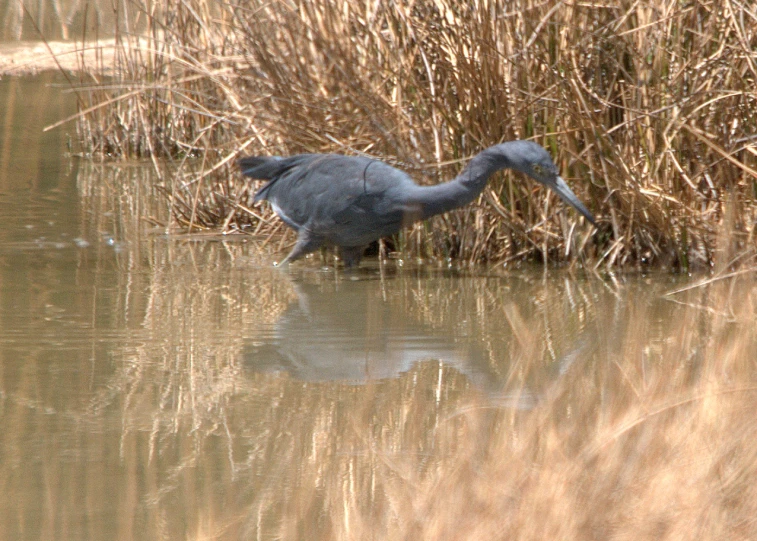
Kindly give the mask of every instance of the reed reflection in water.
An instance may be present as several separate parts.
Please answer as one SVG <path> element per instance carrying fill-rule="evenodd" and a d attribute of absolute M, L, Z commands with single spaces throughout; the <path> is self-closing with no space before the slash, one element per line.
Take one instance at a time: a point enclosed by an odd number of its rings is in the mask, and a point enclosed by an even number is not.
<path fill-rule="evenodd" d="M 614 283 L 578 279 L 560 273 L 480 277 L 434 272 L 396 271 L 383 280 L 369 273 L 353 281 L 307 267 L 291 276 L 269 268 L 247 244 L 153 240 L 115 256 L 140 266 L 117 265 L 110 294 L 99 290 L 98 324 L 117 311 L 130 315 L 93 333 L 82 327 L 37 352 L 39 365 L 55 366 L 54 350 L 81 381 L 77 392 L 62 393 L 54 373 L 38 372 L 33 386 L 61 405 L 51 410 L 44 399 L 32 409 L 20 390 L 6 394 L 5 459 L 2 463 L 6 518 L 29 517 L 34 508 L 54 513 L 49 527 L 55 538 L 112 537 L 340 539 L 345 538 L 472 538 L 588 538 L 632 531 L 641 539 L 696 528 L 715 538 L 753 510 L 754 454 L 752 450 L 754 284 L 721 284 L 663 299 L 665 278 L 634 278 Z M 90 349 L 95 347 L 96 378 L 91 377 Z M 29 485 L 18 469 L 41 484 Z M 380 365 L 382 351 L 394 365 Z M 12 507 L 8 494 L 27 507 Z"/>

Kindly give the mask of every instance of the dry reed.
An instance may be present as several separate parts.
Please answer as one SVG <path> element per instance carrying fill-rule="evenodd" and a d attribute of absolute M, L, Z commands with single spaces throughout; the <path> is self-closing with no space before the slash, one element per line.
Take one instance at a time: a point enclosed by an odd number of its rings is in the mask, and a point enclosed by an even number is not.
<path fill-rule="evenodd" d="M 407 257 L 449 257 L 468 262 L 501 262 L 528 257 L 544 260 L 590 260 L 594 266 L 659 265 L 681 269 L 733 264 L 718 252 L 717 232 L 728 202 L 733 205 L 731 241 L 737 252 L 754 252 L 757 190 L 757 11 L 753 4 L 730 1 L 721 9 L 706 1 L 636 2 L 617 0 L 601 5 L 562 2 L 484 1 L 463 4 L 446 0 L 383 4 L 369 1 L 336 0 L 213 3 L 203 0 L 173 0 L 158 12 L 154 3 L 128 2 L 149 27 L 144 36 L 119 34 L 113 79 L 103 83 L 98 74 L 102 66 L 84 66 L 80 136 L 85 153 L 116 156 L 201 157 L 200 174 L 180 176 L 179 189 L 168 188 L 176 205 L 175 222 L 186 227 L 274 231 L 269 208 L 250 209 L 247 191 L 226 193 L 238 173 L 231 164 L 238 154 L 282 154 L 308 151 L 365 154 L 393 161 L 427 184 L 451 178 L 467 158 L 488 145 L 514 138 L 531 138 L 547 146 L 578 195 L 602 221 L 598 231 L 577 225 L 578 217 L 532 183 L 507 175 L 504 182 L 495 180 L 474 205 L 412 228 L 393 243 Z"/>

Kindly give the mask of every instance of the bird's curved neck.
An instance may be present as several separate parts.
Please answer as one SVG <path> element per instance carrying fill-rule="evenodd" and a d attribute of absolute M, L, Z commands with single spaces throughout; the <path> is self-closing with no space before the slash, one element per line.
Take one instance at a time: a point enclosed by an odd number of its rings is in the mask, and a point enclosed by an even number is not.
<path fill-rule="evenodd" d="M 460 174 L 454 179 L 448 182 L 432 186 L 419 186 L 414 196 L 414 203 L 420 206 L 423 219 L 461 207 L 473 201 L 483 190 L 490 176 L 495 172 L 501 169 L 511 167 L 505 147 L 506 143 L 486 149 L 474 157 L 470 161 Z"/>

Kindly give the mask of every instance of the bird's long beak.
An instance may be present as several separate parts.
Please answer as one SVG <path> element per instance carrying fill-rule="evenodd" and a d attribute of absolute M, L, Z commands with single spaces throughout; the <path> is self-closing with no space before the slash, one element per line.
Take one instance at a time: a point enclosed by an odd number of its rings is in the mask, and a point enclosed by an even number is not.
<path fill-rule="evenodd" d="M 552 183 L 546 184 L 552 189 L 567 203 L 572 206 L 586 218 L 590 223 L 596 227 L 596 222 L 593 216 L 567 185 L 561 177 L 557 176 L 553 185 Z"/>

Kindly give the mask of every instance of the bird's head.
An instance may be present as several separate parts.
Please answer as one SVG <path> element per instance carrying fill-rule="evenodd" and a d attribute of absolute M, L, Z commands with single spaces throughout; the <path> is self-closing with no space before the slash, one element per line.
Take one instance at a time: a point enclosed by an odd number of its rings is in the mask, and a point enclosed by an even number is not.
<path fill-rule="evenodd" d="M 553 182 L 555 178 L 559 176 L 557 167 L 552 160 L 550 155 L 543 147 L 536 143 L 531 141 L 522 141 L 518 140 L 505 143 L 497 146 L 501 153 L 501 157 L 505 162 L 504 166 L 524 173 L 538 182 L 548 185 Z"/>
<path fill-rule="evenodd" d="M 502 152 L 502 157 L 507 163 L 506 167 L 519 171 L 525 174 L 556 192 L 563 200 L 577 210 L 593 224 L 596 225 L 595 219 L 580 201 L 560 176 L 559 172 L 550 155 L 542 146 L 531 141 L 513 141 L 499 145 Z"/>

